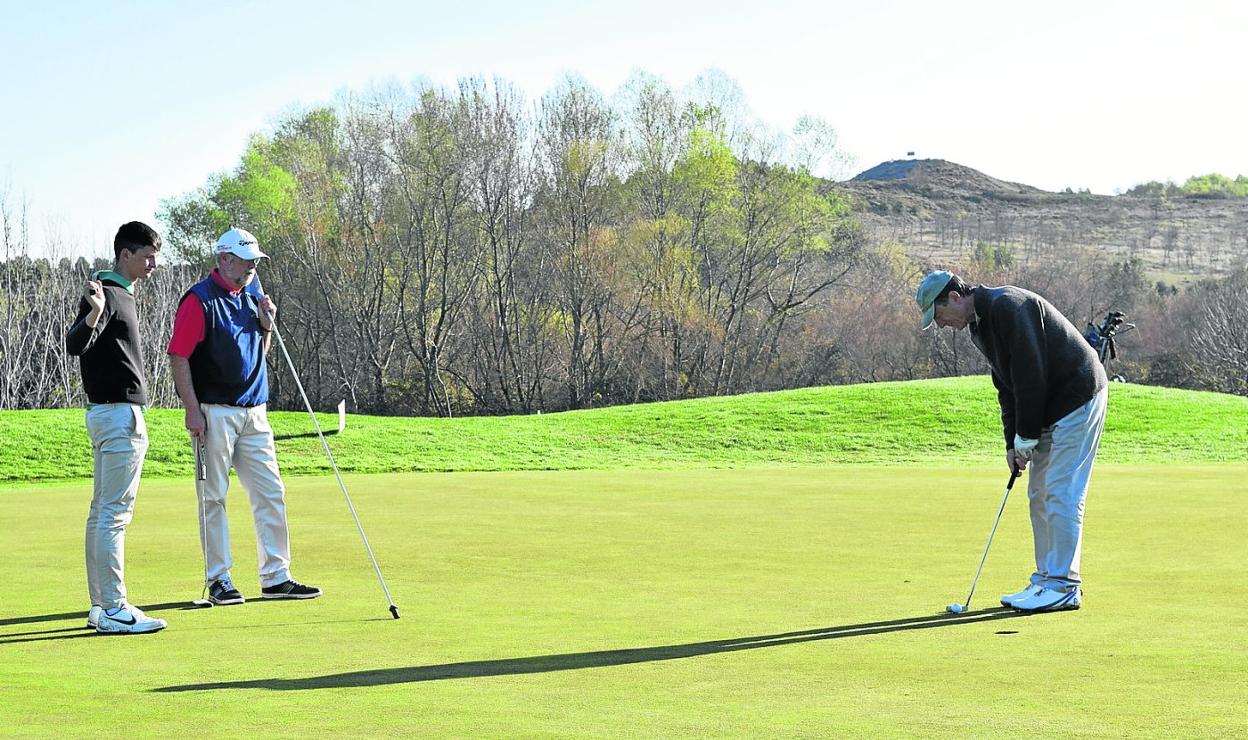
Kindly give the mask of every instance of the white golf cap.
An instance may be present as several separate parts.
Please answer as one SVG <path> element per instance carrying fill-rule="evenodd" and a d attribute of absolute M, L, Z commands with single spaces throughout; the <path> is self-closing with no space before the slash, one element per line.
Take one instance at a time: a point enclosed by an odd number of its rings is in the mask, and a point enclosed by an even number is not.
<path fill-rule="evenodd" d="M 235 227 L 224 233 L 217 241 L 215 247 L 215 252 L 219 254 L 228 252 L 243 259 L 252 260 L 269 257 L 264 252 L 260 251 L 256 237 L 244 229 Z"/>

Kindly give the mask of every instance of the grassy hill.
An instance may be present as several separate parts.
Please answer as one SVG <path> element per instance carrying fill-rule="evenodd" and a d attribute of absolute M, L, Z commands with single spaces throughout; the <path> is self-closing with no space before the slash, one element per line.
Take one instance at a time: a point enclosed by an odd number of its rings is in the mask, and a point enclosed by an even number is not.
<path fill-rule="evenodd" d="M 708 467 L 775 465 L 930 463 L 946 465 L 996 463 L 1003 448 L 994 390 L 986 376 L 828 387 L 541 415 L 447 419 L 350 416 L 346 431 L 328 439 L 343 472 L 472 471 Z M 1114 383 L 1100 461 L 1142 463 L 1248 461 L 1248 398 Z M 0 411 L 0 485 L 90 478 L 91 456 L 80 410 Z M 151 444 L 144 475 L 150 478 L 189 476 L 193 464 L 180 410 L 155 409 L 148 416 Z M 287 475 L 323 474 L 329 468 L 306 413 L 275 412 L 270 415 L 278 439 L 279 461 Z M 327 414 L 320 423 L 327 429 L 337 425 Z"/>

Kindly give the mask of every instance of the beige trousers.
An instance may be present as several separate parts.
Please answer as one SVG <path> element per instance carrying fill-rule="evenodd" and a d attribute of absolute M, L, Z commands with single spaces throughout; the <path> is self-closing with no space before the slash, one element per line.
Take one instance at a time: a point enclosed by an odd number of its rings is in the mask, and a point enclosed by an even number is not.
<path fill-rule="evenodd" d="M 276 585 L 290 579 L 290 553 L 283 484 L 276 459 L 273 433 L 267 419 L 266 406 L 244 407 L 204 404 L 202 408 L 206 421 L 204 458 L 206 479 L 198 483 L 200 533 L 205 561 L 205 576 L 207 584 L 229 574 L 232 563 L 228 522 L 225 503 L 231 468 L 235 471 L 250 500 L 255 530 L 261 587 Z"/>
<path fill-rule="evenodd" d="M 90 602 L 107 610 L 126 604 L 127 593 L 124 581 L 124 551 L 125 529 L 131 521 L 145 456 L 149 443 L 143 411 L 140 406 L 128 403 L 112 403 L 93 406 L 85 411 L 85 423 L 92 444 L 94 463 L 92 500 L 86 525 L 85 540 L 86 570 Z"/>

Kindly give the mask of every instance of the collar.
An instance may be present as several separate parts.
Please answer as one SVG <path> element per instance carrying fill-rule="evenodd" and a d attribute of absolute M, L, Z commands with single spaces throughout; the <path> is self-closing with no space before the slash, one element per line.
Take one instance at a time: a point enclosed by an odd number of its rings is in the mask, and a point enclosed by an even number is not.
<path fill-rule="evenodd" d="M 210 274 L 211 278 L 222 288 L 227 291 L 233 296 L 237 296 L 243 292 L 243 288 L 238 288 L 234 287 L 219 274 L 218 270 L 215 267 Z"/>
<path fill-rule="evenodd" d="M 992 297 L 989 293 L 989 288 L 983 285 L 977 285 L 972 288 L 971 296 L 972 300 L 973 315 L 969 323 L 977 326 L 981 319 L 980 308 L 984 308 L 986 312 L 990 308 Z"/>
<path fill-rule="evenodd" d="M 112 270 L 101 270 L 94 273 L 92 277 L 97 280 L 107 280 L 116 284 L 126 290 L 129 294 L 133 295 L 134 291 L 133 282 L 124 276 Z"/>

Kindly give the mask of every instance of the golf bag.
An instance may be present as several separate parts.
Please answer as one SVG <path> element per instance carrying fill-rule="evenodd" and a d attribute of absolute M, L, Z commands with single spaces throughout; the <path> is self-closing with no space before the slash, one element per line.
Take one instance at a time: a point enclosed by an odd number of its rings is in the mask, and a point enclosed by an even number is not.
<path fill-rule="evenodd" d="M 1108 374 L 1110 361 L 1117 358 L 1116 345 L 1116 337 L 1134 329 L 1136 325 L 1129 323 L 1124 323 L 1126 316 L 1123 312 L 1110 310 L 1100 324 L 1088 323 L 1085 332 L 1085 338 L 1097 353 L 1100 360 Z M 1121 375 L 1110 375 L 1111 379 L 1120 381 L 1124 379 Z"/>

